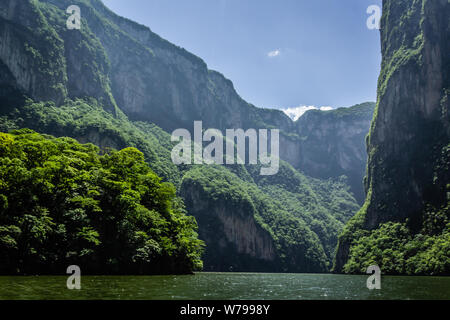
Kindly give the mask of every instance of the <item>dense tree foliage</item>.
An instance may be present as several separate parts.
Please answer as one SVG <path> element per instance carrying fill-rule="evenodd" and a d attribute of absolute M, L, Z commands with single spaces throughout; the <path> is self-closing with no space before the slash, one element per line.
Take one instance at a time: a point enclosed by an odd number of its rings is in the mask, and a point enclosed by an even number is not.
<path fill-rule="evenodd" d="M 373 230 L 364 229 L 365 215 L 368 203 L 353 217 L 344 229 L 339 241 L 350 243 L 348 259 L 344 265 L 342 271 L 348 273 L 363 273 L 371 265 L 379 265 L 383 272 L 389 274 L 432 275 L 450 275 L 450 186 L 448 182 L 450 178 L 450 144 L 442 148 L 435 157 L 434 174 L 433 184 L 428 187 L 428 196 L 424 212 L 404 221 L 398 221 L 383 223 Z"/>
<path fill-rule="evenodd" d="M 209 216 L 208 221 L 215 218 L 214 241 L 208 241 L 204 259 L 207 266 L 222 264 L 219 270 L 228 270 L 230 257 L 235 261 L 235 269 L 240 266 L 245 270 L 326 272 L 330 268 L 338 235 L 345 223 L 359 208 L 355 200 L 348 190 L 346 179 L 322 180 L 309 178 L 282 160 L 279 173 L 271 177 L 259 176 L 260 167 L 235 165 L 218 168 L 213 166 L 173 166 L 170 155 L 173 144 L 169 134 L 152 124 L 129 121 L 127 117 L 119 112 L 116 116 L 104 111 L 95 101 L 67 100 L 65 104 L 57 107 L 52 103 L 38 103 L 28 100 L 24 106 L 13 109 L 0 115 L 0 131 L 8 131 L 23 128 L 30 128 L 39 132 L 60 136 L 69 136 L 83 142 L 92 142 L 104 150 L 111 148 L 120 149 L 131 146 L 141 150 L 150 168 L 165 180 L 174 184 L 180 193 L 182 180 L 184 185 L 193 184 L 207 190 L 202 194 L 203 200 L 213 208 L 221 208 L 231 215 L 235 209 L 230 202 L 221 200 L 228 199 L 238 199 L 234 204 L 250 203 L 247 215 L 256 221 L 258 225 L 268 231 L 277 247 L 277 261 L 272 264 L 260 261 L 250 261 L 246 255 L 240 255 L 235 251 L 226 252 L 216 244 L 223 242 L 219 231 L 222 227 L 216 217 L 212 216 L 211 209 L 203 213 L 202 217 Z M 208 231 L 208 224 L 202 225 L 197 213 L 194 213 L 200 225 L 200 239 L 206 240 L 201 230 Z M 198 209 L 187 204 L 188 210 L 191 215 Z"/>
<path fill-rule="evenodd" d="M 185 215 L 181 201 L 176 197 L 174 186 L 163 182 L 145 163 L 143 154 L 136 149 L 128 148 L 99 155 L 99 148 L 91 144 L 82 145 L 70 138 L 55 138 L 24 129 L 7 134 L 0 132 L 0 272 L 4 274 L 23 273 L 27 274 L 62 273 L 69 264 L 79 265 L 85 273 L 117 274 L 186 273 L 201 267 L 202 242 L 197 239 L 195 218 Z"/>
<path fill-rule="evenodd" d="M 430 213 L 428 218 L 431 223 L 434 219 L 444 220 L 446 224 L 445 230 L 435 235 L 427 233 L 426 226 L 419 234 L 414 234 L 410 229 L 406 223 L 398 223 L 390 222 L 383 224 L 378 228 L 372 231 L 366 231 L 361 234 L 353 244 L 350 250 L 349 260 L 342 270 L 347 273 L 364 273 L 370 265 L 379 265 L 383 273 L 396 274 L 421 275 L 421 274 L 438 275 L 449 274 L 450 268 L 450 222 L 448 222 L 448 217 L 444 217 L 441 212 L 439 215 Z"/>
<path fill-rule="evenodd" d="M 88 101 L 80 100 L 67 100 L 63 105 L 57 106 L 51 102 L 35 102 L 28 99 L 24 104 L 14 108 L 0 108 L 0 131 L 7 132 L 14 129 L 29 128 L 37 132 L 58 136 L 68 136 L 83 142 L 91 142 L 103 149 L 108 148 L 122 149 L 128 147 L 135 147 L 143 153 L 146 161 L 152 169 L 156 173 L 165 180 L 177 185 L 181 179 L 178 169 L 170 160 L 170 151 L 172 147 L 169 134 L 152 124 L 140 122 L 131 122 L 119 109 L 115 116 L 108 112 L 92 98 Z"/>

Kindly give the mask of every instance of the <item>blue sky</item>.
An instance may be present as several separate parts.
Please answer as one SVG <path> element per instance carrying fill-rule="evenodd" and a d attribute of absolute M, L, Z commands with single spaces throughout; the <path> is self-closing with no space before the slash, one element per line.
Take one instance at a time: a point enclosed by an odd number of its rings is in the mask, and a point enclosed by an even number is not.
<path fill-rule="evenodd" d="M 381 5 L 381 0 L 126 0 L 102 0 L 106 5 L 116 13 L 148 26 L 157 34 L 199 56 L 213 69 L 222 73 L 233 82 L 238 93 L 247 101 L 260 107 L 275 108 L 291 108 L 299 106 L 330 106 L 335 107 L 349 106 L 366 101 L 375 101 L 377 80 L 381 62 L 379 30 L 368 30 L 366 23 L 369 16 L 366 11 L 369 5 Z"/>

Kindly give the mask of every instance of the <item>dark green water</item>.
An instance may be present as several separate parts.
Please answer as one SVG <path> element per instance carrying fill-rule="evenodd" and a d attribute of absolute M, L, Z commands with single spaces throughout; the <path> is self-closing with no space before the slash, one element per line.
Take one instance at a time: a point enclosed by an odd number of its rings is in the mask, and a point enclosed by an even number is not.
<path fill-rule="evenodd" d="M 66 286 L 67 277 L 61 276 L 15 277 L 0 277 L 0 299 L 43 299 L 47 300 L 60 299 L 155 299 L 159 300 L 176 299 L 202 300 L 213 299 L 227 300 L 242 299 L 250 300 L 269 299 L 279 300 L 322 299 L 450 299 L 450 277 L 395 277 L 383 276 L 381 280 L 381 290 L 368 290 L 366 286 L 367 276 L 356 276 L 321 274 L 266 274 L 244 273 L 200 273 L 190 276 L 150 276 L 146 277 L 126 276 L 81 276 L 81 290 L 68 290 Z"/>

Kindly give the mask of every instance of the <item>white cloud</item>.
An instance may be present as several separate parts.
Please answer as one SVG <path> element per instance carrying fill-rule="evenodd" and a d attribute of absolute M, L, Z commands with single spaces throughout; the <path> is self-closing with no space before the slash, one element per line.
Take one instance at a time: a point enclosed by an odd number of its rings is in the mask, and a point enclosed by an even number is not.
<path fill-rule="evenodd" d="M 284 109 L 282 111 L 293 120 L 295 121 L 299 119 L 306 112 L 310 110 L 317 110 L 326 111 L 333 110 L 333 108 L 329 106 L 315 107 L 317 106 L 300 106 L 296 107 Z"/>
<path fill-rule="evenodd" d="M 281 54 L 281 50 L 279 49 L 275 49 L 277 50 L 272 51 L 267 54 L 269 56 L 267 57 L 273 58 L 279 56 Z"/>

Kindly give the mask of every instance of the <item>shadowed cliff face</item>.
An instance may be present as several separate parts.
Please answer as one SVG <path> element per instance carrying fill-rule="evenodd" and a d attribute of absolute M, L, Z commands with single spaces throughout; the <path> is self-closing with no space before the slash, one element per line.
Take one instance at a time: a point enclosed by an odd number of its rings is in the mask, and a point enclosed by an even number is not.
<path fill-rule="evenodd" d="M 232 204 L 227 200 L 211 201 L 209 196 L 203 188 L 195 184 L 185 182 L 181 191 L 186 205 L 202 227 L 199 231 L 199 238 L 203 239 L 208 245 L 204 257 L 204 264 L 207 271 L 243 271 L 247 270 L 260 271 L 273 271 L 275 263 L 278 260 L 274 242 L 270 234 L 255 222 L 254 215 L 255 210 L 249 202 L 243 201 L 238 204 Z"/>
<path fill-rule="evenodd" d="M 83 98 L 90 97 L 94 98 L 108 110 L 114 112 L 116 107 L 114 99 L 110 92 L 108 77 L 109 67 L 108 61 L 104 51 L 100 44 L 88 30 L 68 30 L 65 26 L 66 22 L 64 12 L 58 16 L 54 14 L 55 8 L 43 5 L 37 1 L 32 2 L 23 0 L 5 0 L 0 3 L 0 60 L 12 78 L 3 86 L 8 86 L 38 101 L 52 101 L 59 105 L 67 98 Z"/>
<path fill-rule="evenodd" d="M 379 100 L 369 139 L 369 156 L 367 188 L 372 190 L 367 215 L 366 225 L 371 229 L 381 222 L 392 220 L 399 220 L 420 214 L 427 199 L 427 190 L 433 183 L 433 164 L 436 157 L 436 148 L 440 149 L 449 142 L 448 127 L 448 89 L 449 47 L 448 43 L 449 7 L 448 1 L 413 1 L 413 6 L 406 6 L 406 1 L 385 1 L 384 8 L 385 12 L 381 34 L 383 55 L 382 70 L 379 82 Z M 399 21 L 403 22 L 402 28 L 398 27 Z M 378 209 L 384 205 L 383 211 Z"/>
<path fill-rule="evenodd" d="M 424 219 L 425 207 L 430 206 L 438 208 L 448 203 L 448 170 L 439 162 L 449 159 L 442 158 L 450 141 L 449 126 L 449 73 L 450 68 L 449 43 L 450 32 L 449 28 L 450 4 L 449 0 L 418 0 L 410 1 L 384 0 L 383 5 L 383 14 L 381 26 L 382 68 L 378 85 L 378 100 L 368 142 L 369 157 L 365 184 L 367 195 L 366 203 L 361 211 L 349 225 L 341 240 L 336 260 L 336 270 L 339 271 L 347 261 L 352 237 L 350 233 L 356 230 L 371 230 L 386 222 L 401 222 L 408 219 L 408 225 L 413 232 L 418 230 Z"/>
<path fill-rule="evenodd" d="M 3 83 L 3 87 L 9 86 L 13 89 L 21 91 L 39 99 L 47 99 L 58 102 L 62 101 L 67 93 L 64 88 L 67 81 L 67 75 L 61 62 L 64 55 L 61 38 L 42 29 L 43 19 L 37 14 L 33 5 L 26 1 L 5 0 L 0 3 L 0 59 L 9 79 Z"/>
<path fill-rule="evenodd" d="M 363 203 L 365 196 L 363 188 L 363 180 L 367 158 L 365 138 L 372 119 L 375 105 L 372 103 L 365 103 L 349 108 L 343 108 L 331 111 L 319 111 L 315 110 L 309 111 L 298 120 L 296 124 L 299 135 L 302 139 L 302 150 L 306 150 L 298 158 L 298 167 L 313 177 L 324 178 L 346 175 L 348 179 L 351 189 L 359 203 Z"/>

